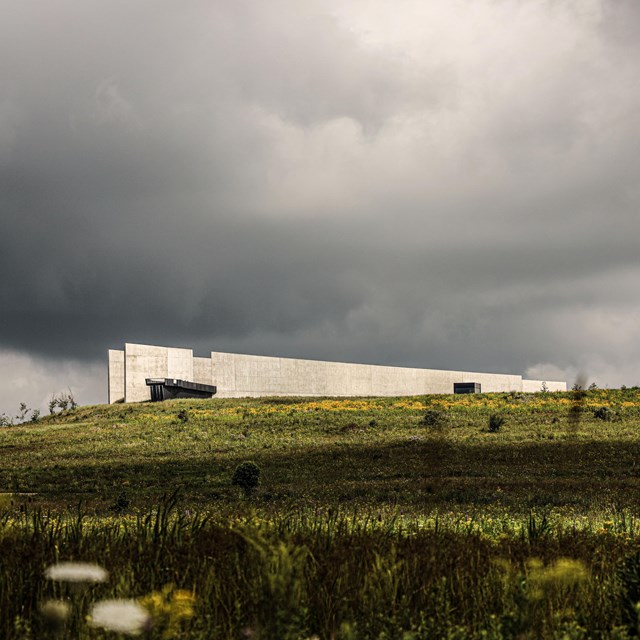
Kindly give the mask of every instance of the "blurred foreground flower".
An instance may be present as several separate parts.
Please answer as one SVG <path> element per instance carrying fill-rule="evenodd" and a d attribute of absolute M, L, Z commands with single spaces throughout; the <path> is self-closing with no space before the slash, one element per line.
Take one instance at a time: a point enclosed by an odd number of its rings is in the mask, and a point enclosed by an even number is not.
<path fill-rule="evenodd" d="M 49 600 L 40 605 L 40 613 L 46 628 L 53 631 L 60 631 L 64 626 L 69 616 L 71 607 L 68 602 L 59 600 Z"/>
<path fill-rule="evenodd" d="M 584 564 L 578 560 L 567 558 L 559 558 L 552 564 L 545 567 L 542 561 L 537 558 L 531 558 L 525 563 L 531 599 L 541 599 L 550 592 L 577 588 L 588 579 L 588 572 Z"/>
<path fill-rule="evenodd" d="M 45 571 L 45 577 L 54 581 L 78 583 L 82 583 L 86 582 L 95 583 L 105 582 L 109 575 L 107 571 L 101 567 L 95 564 L 72 562 L 62 562 L 48 567 Z"/>
<path fill-rule="evenodd" d="M 89 615 L 89 624 L 93 627 L 98 627 L 127 635 L 139 635 L 143 631 L 149 627 L 151 621 L 148 611 L 134 600 L 124 599 L 112 599 L 99 602 L 93 605 Z"/>
<path fill-rule="evenodd" d="M 171 637 L 179 632 L 182 622 L 194 616 L 195 595 L 190 591 L 176 588 L 174 584 L 167 584 L 159 591 L 155 591 L 139 599 L 140 604 L 149 612 L 153 619 L 153 626 L 164 630 L 163 637 Z"/>

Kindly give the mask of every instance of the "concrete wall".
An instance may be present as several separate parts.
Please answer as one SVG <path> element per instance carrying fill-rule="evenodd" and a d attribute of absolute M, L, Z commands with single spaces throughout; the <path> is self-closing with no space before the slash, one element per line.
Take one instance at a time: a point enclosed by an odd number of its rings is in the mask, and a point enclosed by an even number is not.
<path fill-rule="evenodd" d="M 138 402 L 150 399 L 150 390 L 145 381 L 146 378 L 174 378 L 192 381 L 194 371 L 192 350 L 188 349 L 173 348 L 133 344 L 127 343 L 124 350 L 125 368 L 125 398 L 127 402 Z"/>
<path fill-rule="evenodd" d="M 193 357 L 193 382 L 195 382 L 210 385 L 212 384 L 212 362 L 211 358 Z"/>
<path fill-rule="evenodd" d="M 124 351 L 120 350 L 108 350 L 108 396 L 110 404 L 125 399 L 125 366 Z"/>
<path fill-rule="evenodd" d="M 535 380 L 523 380 L 523 392 L 538 392 L 542 391 L 543 384 L 546 385 L 547 391 L 566 391 L 567 387 L 566 382 Z"/>
<path fill-rule="evenodd" d="M 217 396 L 224 397 L 269 396 L 276 395 L 327 396 L 389 396 L 418 395 L 430 393 L 453 393 L 453 382 L 480 382 L 483 392 L 522 391 L 525 381 L 518 375 L 407 368 L 306 360 L 212 352 L 212 382 L 218 387 Z M 565 390 L 567 385 L 562 382 L 548 383 L 550 390 Z M 538 392 L 542 384 L 531 380 L 535 388 Z"/>
<path fill-rule="evenodd" d="M 301 396 L 403 396 L 435 393 L 452 394 L 454 382 L 480 382 L 483 392 L 516 391 L 541 391 L 542 381 L 524 380 L 518 375 L 408 368 L 333 362 L 212 352 L 210 358 L 194 358 L 191 350 L 126 343 L 124 352 L 109 351 L 109 401 L 113 402 L 124 395 L 128 403 L 150 399 L 150 392 L 144 380 L 149 377 L 175 378 L 216 385 L 218 397 Z M 566 390 L 566 382 L 547 382 L 548 390 Z"/>
<path fill-rule="evenodd" d="M 463 372 L 462 382 L 480 382 L 482 392 L 497 392 L 522 391 L 522 377 L 518 375 L 505 374 Z M 453 386 L 452 384 L 451 389 L 448 393 L 452 393 Z"/>

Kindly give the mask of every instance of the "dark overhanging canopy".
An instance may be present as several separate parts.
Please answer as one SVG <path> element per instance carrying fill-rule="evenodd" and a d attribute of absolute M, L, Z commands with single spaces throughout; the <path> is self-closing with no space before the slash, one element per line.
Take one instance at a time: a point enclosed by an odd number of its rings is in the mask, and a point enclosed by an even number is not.
<path fill-rule="evenodd" d="M 151 401 L 158 401 L 179 398 L 210 398 L 217 392 L 217 387 L 213 385 L 209 385 L 177 379 L 161 378 L 146 378 L 146 383 L 151 389 Z"/>

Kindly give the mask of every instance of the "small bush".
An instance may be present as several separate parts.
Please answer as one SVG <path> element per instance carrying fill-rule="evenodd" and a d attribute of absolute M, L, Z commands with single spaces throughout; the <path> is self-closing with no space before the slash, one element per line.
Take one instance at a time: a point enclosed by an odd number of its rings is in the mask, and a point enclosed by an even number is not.
<path fill-rule="evenodd" d="M 600 420 L 610 422 L 613 416 L 613 412 L 609 408 L 605 406 L 601 406 L 593 410 L 593 414 L 594 418 Z"/>
<path fill-rule="evenodd" d="M 259 484 L 261 472 L 259 466 L 252 462 L 243 462 L 236 467 L 232 477 L 232 485 L 239 486 L 248 497 Z"/>
<path fill-rule="evenodd" d="M 61 393 L 58 395 L 53 395 L 48 404 L 50 414 L 52 415 L 56 412 L 56 408 L 59 408 L 62 412 L 68 409 L 74 411 L 78 406 L 78 405 L 70 389 L 68 393 Z"/>
<path fill-rule="evenodd" d="M 189 415 L 187 411 L 188 410 L 182 409 L 178 412 L 177 416 L 178 420 L 184 423 L 188 422 L 189 418 Z"/>
<path fill-rule="evenodd" d="M 441 426 L 445 421 L 445 415 L 443 412 L 436 410 L 428 410 L 422 419 L 422 424 L 429 426 Z"/>
<path fill-rule="evenodd" d="M 494 433 L 499 432 L 505 422 L 504 416 L 497 414 L 491 414 L 489 418 L 489 432 Z"/>
<path fill-rule="evenodd" d="M 27 404 L 23 402 L 21 402 L 19 406 L 19 414 L 16 416 L 16 420 L 20 423 L 24 422 L 30 410 Z"/>
<path fill-rule="evenodd" d="M 113 511 L 118 514 L 121 514 L 129 507 L 130 503 L 129 497 L 125 491 L 122 491 L 118 496 L 113 504 L 109 507 L 111 511 Z"/>

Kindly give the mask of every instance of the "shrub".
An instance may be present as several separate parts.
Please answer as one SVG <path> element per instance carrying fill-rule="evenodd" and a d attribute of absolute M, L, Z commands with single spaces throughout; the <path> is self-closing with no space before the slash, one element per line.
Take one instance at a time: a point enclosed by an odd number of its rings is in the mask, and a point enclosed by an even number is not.
<path fill-rule="evenodd" d="M 115 501 L 109 508 L 116 513 L 121 514 L 129 507 L 130 503 L 129 497 L 125 491 L 122 491 L 117 497 Z"/>
<path fill-rule="evenodd" d="M 28 414 L 31 413 L 30 420 L 32 422 L 37 422 L 40 416 L 40 409 L 35 409 L 31 410 L 26 403 L 22 402 L 19 405 L 19 412 L 15 419 L 18 423 L 23 423 L 27 421 Z"/>
<path fill-rule="evenodd" d="M 232 477 L 232 485 L 240 487 L 245 493 L 248 497 L 258 485 L 260 480 L 260 468 L 253 462 L 243 462 L 236 467 Z"/>
<path fill-rule="evenodd" d="M 600 420 L 610 422 L 613 416 L 613 412 L 609 408 L 605 406 L 601 406 L 593 410 L 593 414 L 594 418 Z"/>
<path fill-rule="evenodd" d="M 17 421 L 21 423 L 25 421 L 26 417 L 30 410 L 27 404 L 23 402 L 21 402 L 19 406 L 19 413 L 16 417 Z"/>
<path fill-rule="evenodd" d="M 422 419 L 422 424 L 429 426 L 440 426 L 444 423 L 445 419 L 445 414 L 438 410 L 428 410 Z"/>
<path fill-rule="evenodd" d="M 61 393 L 58 395 L 53 395 L 48 403 L 49 413 L 54 415 L 56 408 L 59 408 L 62 412 L 68 409 L 75 410 L 78 406 L 78 405 L 70 389 L 68 393 Z"/>
<path fill-rule="evenodd" d="M 177 416 L 178 420 L 184 423 L 188 422 L 189 418 L 189 417 L 188 413 L 186 409 L 182 409 L 178 412 Z"/>
<path fill-rule="evenodd" d="M 489 432 L 494 433 L 500 431 L 500 430 L 504 424 L 505 420 L 504 416 L 497 414 L 491 414 L 489 418 Z"/>

